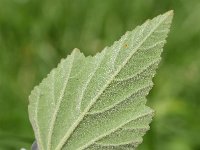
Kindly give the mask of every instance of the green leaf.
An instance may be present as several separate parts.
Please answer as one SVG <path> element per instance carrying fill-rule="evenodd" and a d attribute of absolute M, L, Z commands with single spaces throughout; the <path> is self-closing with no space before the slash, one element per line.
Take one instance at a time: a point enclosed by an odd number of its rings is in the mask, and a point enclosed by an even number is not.
<path fill-rule="evenodd" d="M 47 77 L 42 81 L 40 85 L 35 87 L 30 96 L 29 113 L 29 117 L 32 124 L 37 142 L 40 150 L 58 150 L 62 149 L 71 150 L 81 150 L 86 149 L 90 150 L 121 149 L 135 149 L 142 141 L 142 137 L 149 128 L 149 124 L 152 118 L 153 112 L 149 107 L 145 106 L 146 101 L 146 97 L 153 85 L 152 80 L 161 57 L 161 53 L 168 33 L 172 18 L 174 12 L 170 11 L 151 20 L 146 21 L 143 25 L 139 26 L 134 30 L 125 34 L 120 40 L 114 43 L 111 47 L 107 47 L 101 52 L 92 57 L 86 57 L 76 49 L 66 59 L 62 59 L 57 68 L 53 69 Z"/>

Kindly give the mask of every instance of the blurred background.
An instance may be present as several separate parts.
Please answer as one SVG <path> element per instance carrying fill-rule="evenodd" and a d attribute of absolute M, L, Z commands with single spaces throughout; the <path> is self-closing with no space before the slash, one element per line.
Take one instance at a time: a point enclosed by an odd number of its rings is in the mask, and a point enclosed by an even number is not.
<path fill-rule="evenodd" d="M 33 132 L 28 117 L 27 107 L 28 103 L 28 97 L 32 88 L 41 81 L 53 67 L 56 67 L 61 58 L 65 57 L 76 47 L 87 55 L 93 55 L 97 52 L 102 50 L 106 45 L 111 45 L 114 41 L 118 39 L 128 30 L 134 29 L 136 25 L 143 23 L 146 19 L 151 18 L 172 9 L 175 11 L 175 15 L 171 31 L 163 54 L 163 58 L 154 81 L 155 85 L 148 98 L 148 105 L 156 110 L 156 114 L 151 125 L 151 130 L 145 135 L 143 144 L 139 146 L 138 150 L 200 150 L 200 0 L 103 0 L 10 0 L 0 0 L 0 150 L 18 150 L 22 147 L 29 149 L 34 139 Z"/>

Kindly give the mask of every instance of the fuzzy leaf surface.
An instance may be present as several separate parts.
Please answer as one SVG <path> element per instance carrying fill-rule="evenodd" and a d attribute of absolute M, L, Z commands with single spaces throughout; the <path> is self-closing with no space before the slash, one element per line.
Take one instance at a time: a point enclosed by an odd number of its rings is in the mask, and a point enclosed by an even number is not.
<path fill-rule="evenodd" d="M 62 59 L 57 68 L 53 69 L 43 81 L 33 89 L 29 98 L 29 116 L 35 135 L 39 149 L 40 150 L 107 150 L 114 149 L 118 150 L 135 149 L 142 141 L 142 137 L 149 128 L 149 124 L 153 116 L 153 112 L 150 108 L 146 106 L 146 97 L 153 85 L 152 80 L 161 57 L 161 53 L 167 36 L 173 15 L 174 14 L 170 11 L 151 20 L 147 20 L 143 25 L 136 27 L 133 31 L 129 31 L 110 47 L 107 47 L 94 56 L 85 57 L 77 48 L 66 59 Z"/>

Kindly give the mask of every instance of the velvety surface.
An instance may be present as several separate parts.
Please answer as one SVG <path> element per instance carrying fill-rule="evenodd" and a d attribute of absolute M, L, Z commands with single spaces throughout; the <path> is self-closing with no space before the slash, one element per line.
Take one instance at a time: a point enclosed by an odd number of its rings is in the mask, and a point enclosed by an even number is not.
<path fill-rule="evenodd" d="M 149 96 L 149 105 L 156 110 L 154 121 L 151 125 L 151 129 L 145 137 L 144 143 L 138 148 L 144 150 L 200 150 L 199 138 L 200 126 L 200 103 L 199 99 L 200 95 L 200 37 L 200 4 L 199 0 L 178 0 L 174 1 L 170 0 L 163 1 L 157 0 L 106 0 L 102 1 L 96 0 L 88 0 L 84 1 L 72 0 L 0 0 L 0 149 L 13 150 L 23 147 L 29 149 L 34 140 L 33 132 L 28 117 L 28 96 L 33 87 L 41 81 L 52 68 L 56 66 L 60 59 L 71 53 L 72 49 L 76 47 L 80 49 L 87 55 L 91 54 L 93 55 L 107 45 L 110 45 L 126 31 L 135 28 L 136 25 L 143 23 L 146 19 L 154 17 L 167 11 L 173 8 L 175 14 L 172 27 L 159 69 L 154 81 L 155 85 Z"/>

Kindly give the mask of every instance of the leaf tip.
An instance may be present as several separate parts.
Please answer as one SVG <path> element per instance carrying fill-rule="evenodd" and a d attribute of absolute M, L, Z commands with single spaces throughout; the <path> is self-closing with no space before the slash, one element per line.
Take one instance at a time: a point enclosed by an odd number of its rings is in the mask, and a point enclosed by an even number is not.
<path fill-rule="evenodd" d="M 174 14 L 174 10 L 171 10 L 165 13 L 169 16 L 173 16 Z"/>
<path fill-rule="evenodd" d="M 174 10 L 171 10 L 167 12 L 163 15 L 167 17 L 165 18 L 170 18 L 170 20 L 172 20 L 174 15 Z"/>

